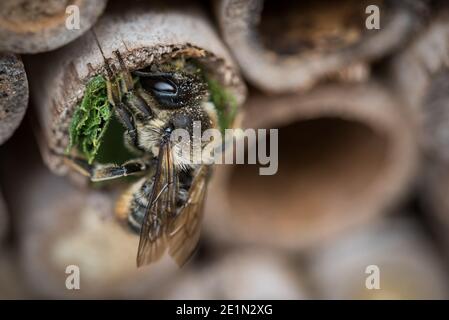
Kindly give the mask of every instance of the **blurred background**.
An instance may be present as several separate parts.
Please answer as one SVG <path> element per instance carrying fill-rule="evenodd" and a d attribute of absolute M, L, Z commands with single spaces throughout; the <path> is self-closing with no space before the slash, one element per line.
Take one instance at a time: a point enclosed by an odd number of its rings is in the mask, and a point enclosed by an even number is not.
<path fill-rule="evenodd" d="M 445 299 L 449 298 L 449 4 L 444 1 L 420 0 L 313 1 L 255 0 L 186 1 L 127 1 L 126 5 L 114 0 L 3 0 L 0 4 L 0 299 L 52 298 L 187 299 Z M 131 52 L 127 67 L 136 68 L 140 60 L 150 61 L 160 53 L 195 48 L 204 49 L 217 77 L 238 99 L 242 128 L 279 129 L 278 173 L 269 177 L 258 175 L 259 165 L 216 165 L 208 189 L 202 232 L 197 253 L 180 269 L 167 257 L 147 267 L 135 268 L 138 237 L 122 226 L 114 215 L 115 205 L 123 186 L 93 186 L 56 161 L 45 149 L 64 150 L 68 140 L 67 125 L 73 113 L 72 108 L 92 70 L 101 70 L 102 60 L 89 31 L 94 29 L 107 57 L 116 49 Z M 66 286 L 72 265 L 79 267 L 80 289 L 70 289 Z M 73 10 L 65 11 L 69 5 L 80 9 L 80 28 L 70 29 Z"/>

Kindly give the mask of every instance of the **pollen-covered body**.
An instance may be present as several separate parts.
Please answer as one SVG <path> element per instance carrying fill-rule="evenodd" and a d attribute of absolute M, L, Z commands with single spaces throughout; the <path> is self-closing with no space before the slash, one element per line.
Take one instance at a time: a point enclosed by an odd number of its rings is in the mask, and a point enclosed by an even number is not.
<path fill-rule="evenodd" d="M 209 165 L 196 161 L 203 151 L 210 142 L 201 141 L 204 131 L 218 126 L 217 111 L 211 102 L 208 87 L 199 69 L 193 63 L 173 69 L 171 65 L 154 66 L 130 73 L 117 53 L 122 70 L 118 73 L 111 70 L 107 63 L 108 79 L 107 84 L 108 98 L 117 118 L 125 128 L 124 138 L 125 144 L 137 157 L 120 165 L 115 164 L 90 166 L 84 161 L 77 159 L 71 159 L 74 165 L 80 172 L 89 176 L 92 181 L 108 180 L 130 175 L 141 175 L 140 179 L 129 187 L 118 200 L 116 210 L 118 218 L 127 223 L 134 232 L 140 233 L 140 238 L 137 259 L 138 266 L 156 261 L 167 251 L 179 265 L 184 264 L 194 251 L 199 238 L 200 225 L 209 172 Z M 187 139 L 172 139 L 178 132 Z M 194 139 L 199 139 L 199 150 L 194 148 Z"/>
<path fill-rule="evenodd" d="M 121 195 L 116 204 L 116 214 L 121 220 L 126 221 L 130 227 L 134 232 L 139 233 L 145 216 L 146 207 L 148 207 L 154 181 L 152 178 L 144 177 L 133 184 Z M 179 211 L 188 199 L 188 192 L 191 182 L 192 181 L 184 180 L 180 187 L 178 192 L 177 207 Z"/>
<path fill-rule="evenodd" d="M 157 111 L 157 116 L 151 119 L 144 119 L 136 123 L 138 142 L 139 148 L 156 156 L 158 155 L 161 138 L 167 128 L 172 128 L 172 130 L 184 130 L 190 139 L 178 140 L 172 139 L 172 148 L 175 166 L 180 170 L 184 170 L 195 167 L 201 162 L 197 158 L 201 154 L 196 154 L 193 145 L 194 139 L 201 139 L 201 136 L 194 136 L 194 126 L 197 126 L 197 132 L 201 133 L 210 128 L 216 128 L 217 124 L 216 117 L 217 119 L 216 111 L 213 105 L 209 102 L 203 102 L 196 106 L 190 106 L 183 109 L 174 111 L 160 110 Z M 207 143 L 201 142 L 201 149 L 203 149 Z"/>

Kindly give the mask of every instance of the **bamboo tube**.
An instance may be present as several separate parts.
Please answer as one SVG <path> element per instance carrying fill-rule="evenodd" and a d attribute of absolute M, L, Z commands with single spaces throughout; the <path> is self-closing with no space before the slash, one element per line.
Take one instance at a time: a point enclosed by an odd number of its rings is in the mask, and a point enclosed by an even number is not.
<path fill-rule="evenodd" d="M 0 145 L 9 139 L 19 125 L 23 118 L 28 104 L 28 85 L 27 78 L 22 61 L 17 55 L 6 53 L 0 53 Z"/>
<path fill-rule="evenodd" d="M 441 2 L 440 6 L 435 10 L 436 14 L 430 25 L 416 38 L 414 42 L 392 61 L 391 72 L 394 87 L 405 103 L 416 115 L 420 139 L 420 145 L 423 150 L 424 160 L 419 188 L 419 194 L 424 206 L 426 213 L 432 220 L 435 230 L 445 243 L 449 243 L 447 236 L 447 231 L 449 227 L 449 202 L 446 195 L 449 185 L 449 173 L 447 169 L 449 162 L 449 137 L 447 129 L 449 122 L 448 106 L 449 99 L 449 6 L 445 3 Z"/>
<path fill-rule="evenodd" d="M 92 32 L 88 33 L 77 41 L 56 52 L 41 57 L 30 64 L 33 70 L 31 81 L 35 90 L 35 97 L 45 138 L 50 149 L 59 153 L 63 153 L 68 144 L 68 130 L 75 108 L 82 97 L 86 82 L 96 74 L 105 74 L 103 53 L 110 63 L 118 68 L 117 56 L 112 52 L 118 50 L 128 68 L 132 71 L 175 56 L 194 57 L 235 97 L 237 104 L 241 104 L 245 97 L 245 87 L 226 49 L 203 12 L 192 4 L 178 3 L 175 7 L 137 2 L 132 4 L 111 6 L 110 11 L 104 15 L 93 29 L 101 47 L 101 51 Z M 46 155 L 46 162 L 55 173 L 63 174 L 68 171 L 59 157 Z M 52 61 L 52 67 L 48 68 L 44 61 Z"/>
<path fill-rule="evenodd" d="M 238 251 L 225 253 L 222 257 L 194 270 L 173 282 L 165 294 L 167 299 L 252 299 L 256 300 L 263 299 L 305 299 L 309 297 L 305 284 L 301 276 L 301 272 L 293 267 L 286 257 L 270 251 L 249 248 Z"/>
<path fill-rule="evenodd" d="M 56 49 L 72 41 L 80 36 L 91 27 L 102 13 L 106 6 L 107 0 L 45 0 L 41 1 L 23 0 L 2 0 L 0 7 L 0 51 L 8 51 L 20 53 L 36 53 L 48 51 Z M 79 26 L 75 24 L 71 27 L 73 17 L 78 13 L 71 8 L 77 8 L 79 11 L 79 17 L 80 21 Z"/>
<path fill-rule="evenodd" d="M 41 297 L 64 298 L 130 298 L 158 296 L 158 291 L 178 269 L 174 262 L 164 259 L 150 267 L 137 269 L 135 260 L 138 246 L 138 237 L 115 220 L 113 206 L 114 200 L 105 193 L 90 191 L 89 195 L 76 190 L 58 177 L 53 176 L 42 170 L 25 179 L 26 184 L 16 188 L 16 192 L 23 196 L 13 199 L 15 213 L 21 220 L 19 231 L 21 242 L 21 262 L 27 281 L 32 289 Z M 80 282 L 80 290 L 68 290 L 66 286 L 67 277 L 74 272 L 66 268 L 73 265 L 79 268 Z"/>
<path fill-rule="evenodd" d="M 416 148 L 412 125 L 398 103 L 382 86 L 372 83 L 368 85 L 336 85 L 318 88 L 305 95 L 290 95 L 277 97 L 255 96 L 249 99 L 243 126 L 247 128 L 279 128 L 278 172 L 271 176 L 259 176 L 259 166 L 249 165 L 217 166 L 209 189 L 205 220 L 206 229 L 213 239 L 235 243 L 247 242 L 293 249 L 302 249 L 316 244 L 356 225 L 365 223 L 375 216 L 381 214 L 401 197 L 415 172 Z"/>
<path fill-rule="evenodd" d="M 80 203 L 67 202 L 47 209 L 51 216 L 43 217 L 41 212 L 35 212 L 40 215 L 33 220 L 55 219 L 59 216 L 66 214 L 63 209 L 68 205 L 80 211 L 66 210 L 69 215 L 78 213 L 73 222 L 68 221 L 71 217 L 66 216 L 53 221 L 57 228 L 39 233 L 28 230 L 32 234 L 24 240 L 24 261 L 32 283 L 36 289 L 43 288 L 45 294 L 56 297 L 98 297 L 134 298 L 153 295 L 157 297 L 158 291 L 178 269 L 173 262 L 166 260 L 161 261 L 149 268 L 137 269 L 135 262 L 138 244 L 138 236 L 129 232 L 115 220 L 110 200 L 93 195 L 87 198 L 76 200 L 88 204 L 80 207 Z M 80 291 L 67 291 L 65 285 L 66 275 L 66 268 L 70 265 L 74 265 L 79 267 L 81 278 Z"/>
<path fill-rule="evenodd" d="M 314 282 L 321 298 L 328 299 L 447 299 L 449 294 L 447 278 L 442 262 L 435 249 L 418 224 L 409 218 L 402 217 L 394 219 L 379 221 L 375 224 L 369 225 L 339 239 L 325 245 L 311 256 L 309 268 Z M 378 267 L 379 283 L 380 289 L 367 289 L 366 282 L 368 277 L 375 275 L 373 265 Z M 369 287 L 376 284 L 374 280 L 368 279 Z"/>
<path fill-rule="evenodd" d="M 425 212 L 430 219 L 430 224 L 440 241 L 445 251 L 448 259 L 449 257 L 449 237 L 447 232 L 449 229 L 449 202 L 447 198 L 447 193 L 449 189 L 449 155 L 448 148 L 449 140 L 448 131 L 449 81 L 449 68 L 444 68 L 433 76 L 427 89 L 426 96 L 423 100 L 422 111 L 422 144 L 425 151 L 424 166 L 419 187 L 420 195 Z"/>
<path fill-rule="evenodd" d="M 426 7 L 419 1 L 338 1 L 305 1 L 271 1 L 253 0 L 249 1 L 233 0 L 220 0 L 216 9 L 218 20 L 223 36 L 234 54 L 248 80 L 260 89 L 270 92 L 283 92 L 309 88 L 324 77 L 344 70 L 350 79 L 363 80 L 369 72 L 368 63 L 386 55 L 406 42 L 420 24 Z M 365 21 L 369 16 L 365 11 L 369 5 L 376 5 L 380 10 L 380 29 L 368 30 L 365 26 Z"/>
<path fill-rule="evenodd" d="M 426 96 L 422 99 L 423 103 L 421 107 L 422 117 L 422 144 L 425 151 L 425 159 L 420 188 L 420 195 L 427 213 L 433 220 L 433 227 L 446 245 L 449 244 L 449 238 L 446 233 L 449 227 L 449 202 L 446 195 L 449 188 L 449 172 L 448 168 L 449 160 L 449 153 L 447 149 L 449 145 L 448 127 L 449 85 L 449 68 L 444 68 L 432 77 L 426 91 Z"/>
<path fill-rule="evenodd" d="M 402 53 L 397 55 L 393 60 L 391 64 L 391 77 L 398 93 L 412 110 L 425 111 L 426 107 L 424 100 L 431 85 L 432 80 L 435 75 L 449 66 L 449 8 L 447 5 L 441 8 L 427 28 L 421 32 L 411 45 L 406 48 Z"/>
<path fill-rule="evenodd" d="M 5 198 L 8 204 L 9 211 L 15 222 L 15 235 L 18 245 L 16 250 L 23 279 L 35 296 L 43 298 L 124 298 L 157 297 L 163 285 L 170 280 L 179 269 L 173 261 L 165 259 L 144 268 L 136 268 L 136 256 L 139 237 L 118 221 L 114 216 L 115 194 L 99 190 L 86 190 L 76 188 L 65 179 L 52 174 L 45 168 L 35 147 L 31 131 L 23 130 L 20 135 L 15 135 L 13 143 L 6 144 L 7 149 L 1 158 L 0 175 Z M 66 273 L 66 267 L 72 265 L 79 266 L 80 290 L 67 290 L 66 281 L 73 271 Z"/>

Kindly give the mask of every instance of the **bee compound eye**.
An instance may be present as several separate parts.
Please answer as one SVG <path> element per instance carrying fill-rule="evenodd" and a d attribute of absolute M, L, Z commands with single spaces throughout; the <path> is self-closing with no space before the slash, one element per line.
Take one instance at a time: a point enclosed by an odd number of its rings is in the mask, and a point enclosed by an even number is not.
<path fill-rule="evenodd" d="M 177 90 L 175 85 L 172 83 L 168 81 L 158 81 L 153 84 L 153 90 L 154 90 L 161 93 L 168 94 L 172 94 L 176 93 Z"/>

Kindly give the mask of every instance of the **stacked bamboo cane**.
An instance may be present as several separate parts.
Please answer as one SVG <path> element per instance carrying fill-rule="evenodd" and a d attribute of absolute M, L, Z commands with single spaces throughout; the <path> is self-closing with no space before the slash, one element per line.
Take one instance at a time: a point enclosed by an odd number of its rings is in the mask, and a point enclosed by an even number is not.
<path fill-rule="evenodd" d="M 303 90 L 311 87 L 323 77 L 340 73 L 346 74 L 351 78 L 363 78 L 369 71 L 369 62 L 381 58 L 404 44 L 420 24 L 424 8 L 419 1 L 342 1 L 336 6 L 330 1 L 301 2 L 250 0 L 220 0 L 216 8 L 217 16 L 224 38 L 231 47 L 245 75 L 251 83 L 267 92 L 281 92 Z M 365 30 L 366 8 L 370 5 L 375 5 L 382 11 L 382 26 L 378 29 Z"/>
<path fill-rule="evenodd" d="M 206 220 L 210 233 L 217 238 L 234 242 L 260 243 L 295 249 L 305 248 L 318 243 L 352 226 L 369 221 L 372 217 L 383 213 L 396 202 L 403 192 L 413 174 L 416 156 L 415 138 L 411 127 L 395 101 L 384 88 L 372 83 L 351 86 L 343 85 L 324 86 L 305 95 L 297 96 L 269 97 L 255 96 L 248 101 L 246 127 L 265 128 L 279 128 L 279 164 L 278 173 L 272 176 L 259 176 L 256 167 L 248 165 L 219 168 L 210 195 L 210 206 Z M 251 234 L 244 231 L 249 224 L 253 228 Z"/>
<path fill-rule="evenodd" d="M 129 70 L 141 69 L 168 57 L 196 57 L 213 72 L 216 79 L 234 95 L 238 104 L 243 103 L 246 89 L 229 54 L 201 8 L 195 5 L 152 5 L 136 2 L 132 7 L 118 3 L 112 4 L 108 11 L 86 35 L 57 51 L 28 59 L 32 92 L 37 107 L 36 112 L 40 122 L 39 134 L 40 144 L 46 163 L 54 173 L 72 175 L 76 179 L 81 178 L 64 164 L 60 155 L 69 146 L 68 131 L 74 110 L 83 94 L 84 87 L 92 76 L 105 73 L 104 58 L 111 65 L 118 65 L 116 50 L 120 54 Z M 114 217 L 114 205 L 118 192 L 100 194 L 90 191 L 90 195 L 71 189 L 56 197 L 42 210 L 27 208 L 23 209 L 37 219 L 55 220 L 45 231 L 36 228 L 34 223 L 27 224 L 25 244 L 23 248 L 27 266 L 39 266 L 39 268 L 30 267 L 28 273 L 35 287 L 45 288 L 47 296 L 65 296 L 100 297 L 107 292 L 109 296 L 120 297 L 145 295 L 145 290 L 150 296 L 150 288 L 161 287 L 168 277 L 173 275 L 174 262 L 165 261 L 147 270 L 136 270 L 135 257 L 137 252 L 138 236 L 129 232 Z M 82 292 L 67 292 L 64 286 L 65 266 L 69 264 L 79 265 L 81 269 L 89 269 L 88 284 Z M 50 184 L 45 193 L 51 193 L 53 189 L 64 189 Z M 66 202 L 60 200 L 70 197 L 72 202 L 68 207 Z M 44 180 L 39 184 L 42 191 Z M 48 68 L 50 60 L 52 67 Z"/>
<path fill-rule="evenodd" d="M 45 138 L 48 142 L 49 149 L 62 154 L 68 145 L 68 129 L 74 109 L 81 98 L 87 81 L 97 74 L 105 74 L 104 59 L 107 59 L 109 64 L 119 69 L 116 51 L 118 51 L 130 71 L 143 68 L 171 56 L 197 57 L 213 71 L 220 82 L 234 94 L 238 103 L 242 103 L 245 97 L 245 88 L 226 49 L 219 39 L 202 10 L 196 6 L 178 4 L 177 6 L 152 5 L 137 2 L 131 7 L 118 3 L 110 6 L 110 10 L 95 26 L 89 33 L 59 51 L 46 54 L 30 62 L 30 70 L 39 77 L 29 77 L 33 87 Z M 67 169 L 61 162 L 61 158 L 50 154 L 46 159 L 51 169 L 58 173 L 66 173 Z M 52 69 L 45 67 L 51 61 Z"/>
<path fill-rule="evenodd" d="M 21 131 L 0 149 L 0 183 L 10 215 L 0 206 L 0 239 L 7 230 L 17 239 L 17 252 L 0 254 L 0 273 L 7 275 L 16 263 L 27 288 L 11 294 L 63 298 L 311 298 L 447 298 L 447 285 L 439 256 L 420 228 L 403 221 L 395 221 L 384 217 L 401 205 L 418 182 L 428 211 L 448 228 L 449 205 L 445 196 L 448 178 L 444 108 L 448 105 L 449 17 L 445 4 L 437 10 L 425 1 L 342 1 L 337 10 L 332 1 L 299 2 L 250 0 L 221 0 L 207 5 L 197 2 L 109 1 L 106 8 L 106 0 L 44 1 L 40 3 L 7 0 L 0 5 L 0 32 L 0 51 L 15 52 L 0 55 L 0 145 L 10 137 L 21 121 L 28 105 L 28 77 L 32 104 L 31 123 L 47 170 L 40 163 L 33 148 L 22 149 L 32 143 L 31 131 Z M 256 165 L 216 165 L 209 186 L 200 251 L 181 271 L 167 257 L 152 266 L 138 270 L 134 265 L 139 236 L 130 233 L 114 218 L 114 205 L 125 183 L 94 188 L 59 157 L 69 146 L 69 126 L 89 80 L 98 75 L 106 75 L 105 60 L 113 68 L 120 68 L 117 51 L 130 71 L 179 57 L 199 59 L 218 82 L 235 97 L 241 111 L 243 128 L 278 129 L 278 172 L 272 176 L 260 176 Z M 378 265 L 385 276 L 382 291 L 366 291 L 364 270 L 370 264 Z M 81 290 L 69 290 L 66 285 L 69 265 L 81 268 Z M 380 29 L 369 29 L 365 23 L 368 4 L 381 9 Z M 66 8 L 74 5 L 80 9 L 81 29 L 68 30 Z M 18 54 L 41 53 L 23 56 L 27 73 Z M 6 228 L 6 220 L 12 219 L 13 230 Z M 243 76 L 250 86 L 248 91 Z"/>
<path fill-rule="evenodd" d="M 22 0 L 3 0 L 0 12 L 0 51 L 9 51 L 19 53 L 35 53 L 44 52 L 56 49 L 72 41 L 80 36 L 92 26 L 104 10 L 107 0 L 46 0 L 42 1 Z"/>
<path fill-rule="evenodd" d="M 432 226 L 445 244 L 447 253 L 447 238 L 449 206 L 446 195 L 448 186 L 448 172 L 447 168 L 448 162 L 447 144 L 449 140 L 447 133 L 447 108 L 449 104 L 449 7 L 443 2 L 439 2 L 435 8 L 436 15 L 405 51 L 393 59 L 390 66 L 391 82 L 404 103 L 415 115 L 419 140 L 419 146 L 422 151 L 424 163 L 419 188 L 421 201 L 426 210 L 426 214 L 431 216 Z"/>
<path fill-rule="evenodd" d="M 356 20 L 364 16 L 366 4 L 345 1 L 339 10 L 325 1 L 314 4 L 295 4 L 283 0 L 276 4 L 266 1 L 224 1 L 219 2 L 217 9 L 218 20 L 224 37 L 239 62 L 243 72 L 251 83 L 265 93 L 254 92 L 247 103 L 245 128 L 279 128 L 279 173 L 271 177 L 261 177 L 249 166 L 221 168 L 211 189 L 209 214 L 206 221 L 211 233 L 221 240 L 226 239 L 232 242 L 262 243 L 285 248 L 298 249 L 309 247 L 387 211 L 401 198 L 415 172 L 417 148 L 414 115 L 390 89 L 387 80 L 370 71 L 374 63 L 408 42 L 413 32 L 425 19 L 419 13 L 425 9 L 417 2 L 414 6 L 402 1 L 378 3 L 383 13 L 382 28 L 378 30 L 365 30 L 363 25 L 355 23 L 358 28 L 345 26 L 343 21 L 349 17 Z M 289 21 L 282 32 L 268 26 L 264 28 L 264 23 L 274 25 L 280 15 Z M 287 43 L 298 45 L 286 54 L 277 48 Z M 243 232 L 251 224 L 253 233 Z M 293 24 L 298 19 L 303 21 L 303 25 Z M 332 18 L 327 26 L 325 17 Z M 286 37 L 284 42 L 276 38 Z M 301 46 L 299 38 L 306 43 Z"/>
<path fill-rule="evenodd" d="M 23 64 L 21 60 L 17 55 L 5 53 L 0 53 L 0 88 L 1 92 L 0 97 L 0 145 L 4 143 L 13 133 L 16 130 L 23 118 L 28 104 L 28 86 L 27 79 Z"/>

